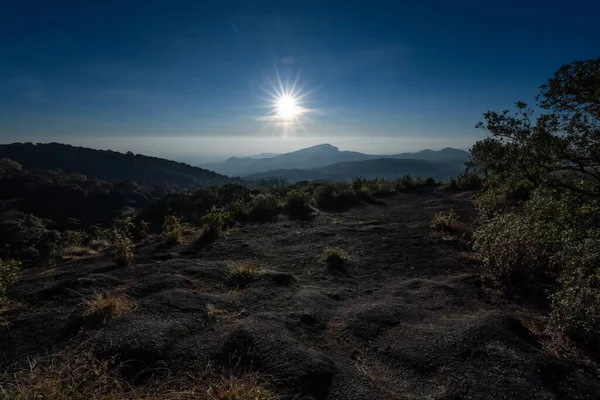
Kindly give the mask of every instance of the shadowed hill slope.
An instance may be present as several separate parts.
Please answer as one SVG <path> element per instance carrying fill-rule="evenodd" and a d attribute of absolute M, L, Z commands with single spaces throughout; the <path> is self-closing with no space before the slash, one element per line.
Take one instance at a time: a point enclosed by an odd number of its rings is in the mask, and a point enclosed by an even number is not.
<path fill-rule="evenodd" d="M 144 185 L 172 184 L 182 187 L 220 185 L 227 183 L 235 183 L 240 181 L 201 168 L 193 167 L 189 165 L 159 158 L 130 153 L 125 154 L 112 151 L 98 150 L 55 143 L 45 144 L 15 143 L 7 145 L 0 145 L 0 157 L 15 160 L 27 169 L 62 170 L 69 173 L 86 175 L 91 178 L 96 178 L 104 180 L 131 180 Z"/>

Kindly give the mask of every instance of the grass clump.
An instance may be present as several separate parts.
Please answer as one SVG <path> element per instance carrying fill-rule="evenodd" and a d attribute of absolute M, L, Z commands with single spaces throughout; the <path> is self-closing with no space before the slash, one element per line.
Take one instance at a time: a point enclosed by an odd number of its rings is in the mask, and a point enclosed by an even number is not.
<path fill-rule="evenodd" d="M 130 238 L 120 233 L 115 233 L 113 240 L 113 257 L 118 266 L 123 266 L 132 265 L 134 256 L 133 249 L 133 244 Z"/>
<path fill-rule="evenodd" d="M 60 355 L 49 361 L 31 361 L 29 368 L 0 378 L 0 399 L 21 400 L 46 399 L 57 400 L 86 399 L 105 399 L 136 398 L 140 399 L 143 397 L 125 397 L 124 386 L 120 381 L 110 374 L 111 361 L 100 361 L 89 352 L 76 355 Z"/>
<path fill-rule="evenodd" d="M 435 215 L 431 222 L 431 227 L 432 229 L 444 232 L 451 233 L 456 231 L 458 227 L 458 217 L 455 211 L 452 209 L 446 212 L 441 212 Z"/>
<path fill-rule="evenodd" d="M 207 395 L 210 400 L 277 400 L 281 398 L 272 391 L 268 385 L 261 380 L 258 374 L 250 373 L 239 377 L 235 376 L 226 377 L 222 378 L 209 386 L 207 390 Z"/>
<path fill-rule="evenodd" d="M 8 288 L 14 284 L 17 280 L 18 274 L 20 267 L 20 262 L 11 259 L 3 260 L 0 259 L 0 305 L 6 302 L 6 295 Z"/>
<path fill-rule="evenodd" d="M 329 267 L 337 269 L 345 269 L 349 260 L 349 256 L 346 250 L 339 248 L 325 248 L 321 258 Z"/>
<path fill-rule="evenodd" d="M 84 310 L 83 317 L 87 319 L 103 323 L 105 323 L 109 320 L 120 316 L 132 310 L 135 306 L 135 302 L 130 299 L 126 296 L 121 294 L 102 291 L 95 293 L 91 298 L 84 301 L 83 306 Z"/>
<path fill-rule="evenodd" d="M 249 261 L 238 261 L 233 263 L 231 267 L 228 275 L 228 279 L 230 284 L 239 288 L 244 288 L 250 283 L 256 279 L 259 274 L 261 270 L 257 265 Z"/>
<path fill-rule="evenodd" d="M 180 244 L 183 239 L 183 227 L 180 221 L 177 217 L 171 215 L 166 217 L 163 226 L 163 231 L 162 236 L 166 242 L 170 245 Z"/>

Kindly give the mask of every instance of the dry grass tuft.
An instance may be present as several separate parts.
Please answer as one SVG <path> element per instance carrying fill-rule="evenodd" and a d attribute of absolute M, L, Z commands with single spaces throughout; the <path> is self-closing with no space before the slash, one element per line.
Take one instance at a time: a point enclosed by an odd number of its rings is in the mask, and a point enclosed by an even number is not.
<path fill-rule="evenodd" d="M 339 269 L 344 269 L 349 261 L 349 256 L 346 250 L 339 248 L 325 248 L 322 255 L 321 260 L 327 263 L 329 267 Z"/>
<path fill-rule="evenodd" d="M 250 261 L 237 261 L 232 264 L 228 277 L 230 284 L 242 288 L 246 287 L 249 283 L 256 279 L 256 278 L 260 273 L 261 269 L 257 265 Z"/>
<path fill-rule="evenodd" d="M 259 375 L 254 373 L 250 373 L 239 377 L 233 376 L 222 379 L 210 385 L 207 391 L 208 398 L 212 400 L 277 400 L 282 398 L 272 391 L 268 385 L 261 380 Z"/>
<path fill-rule="evenodd" d="M 85 300 L 83 304 L 84 308 L 83 316 L 89 318 L 100 321 L 104 323 L 110 319 L 115 318 L 128 312 L 135 308 L 135 302 L 124 295 L 115 293 L 100 291 L 101 292 L 96 292 L 92 298 Z"/>
<path fill-rule="evenodd" d="M 71 245 L 73 246 L 68 246 L 64 248 L 59 252 L 62 257 L 85 257 L 97 255 L 98 251 L 90 246 L 90 247 L 79 245 Z"/>
<path fill-rule="evenodd" d="M 225 311 L 221 309 L 210 303 L 209 302 L 206 306 L 207 315 L 210 319 L 215 321 L 217 320 L 225 315 Z"/>

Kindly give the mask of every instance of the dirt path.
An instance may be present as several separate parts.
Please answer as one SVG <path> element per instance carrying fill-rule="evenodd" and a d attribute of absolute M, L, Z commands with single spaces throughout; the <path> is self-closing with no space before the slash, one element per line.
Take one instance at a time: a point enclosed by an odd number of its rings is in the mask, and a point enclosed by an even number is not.
<path fill-rule="evenodd" d="M 454 208 L 465 221 L 474 217 L 468 195 L 449 195 L 431 191 L 402 194 L 383 199 L 384 205 L 370 205 L 338 214 L 321 213 L 310 223 L 251 224 L 236 228 L 209 247 L 177 246 L 165 252 L 158 241 L 137 247 L 135 267 L 115 268 L 107 255 L 48 268 L 27 270 L 11 295 L 21 305 L 4 315 L 11 325 L 0 332 L 0 368 L 23 362 L 27 358 L 78 346 L 91 347 L 100 358 L 119 354 L 121 360 L 131 360 L 127 374 L 142 379 L 149 366 L 166 365 L 171 372 L 209 364 L 225 370 L 258 370 L 271 380 L 286 398 L 327 399 L 515 399 L 600 398 L 599 380 L 545 353 L 524 326 L 488 299 L 473 275 L 473 261 L 458 242 L 430 236 L 430 218 L 438 211 Z M 86 326 L 78 316 L 81 299 L 100 289 L 121 290 L 137 302 L 135 310 L 101 326 Z M 255 263 L 263 272 L 244 289 L 235 290 L 228 283 L 228 270 L 234 261 Z M 339 247 L 349 252 L 350 262 L 347 271 L 330 270 L 319 258 L 326 247 Z"/>

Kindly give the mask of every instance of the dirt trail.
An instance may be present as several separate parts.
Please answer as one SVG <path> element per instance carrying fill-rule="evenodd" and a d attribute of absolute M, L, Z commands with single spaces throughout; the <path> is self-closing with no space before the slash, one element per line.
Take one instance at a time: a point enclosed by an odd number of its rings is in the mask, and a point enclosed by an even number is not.
<path fill-rule="evenodd" d="M 473 275 L 474 262 L 458 242 L 430 236 L 429 223 L 435 212 L 454 208 L 465 222 L 474 217 L 469 196 L 422 191 L 383 198 L 383 205 L 370 205 L 339 214 L 321 213 L 310 223 L 281 222 L 272 224 L 248 224 L 231 230 L 226 237 L 203 249 L 188 244 L 165 249 L 158 239 L 137 248 L 135 267 L 116 268 L 107 254 L 56 266 L 26 270 L 11 295 L 20 306 L 4 315 L 11 325 L 0 332 L 0 368 L 34 357 L 78 346 L 89 346 L 100 357 L 119 355 L 121 360 L 129 360 L 127 375 L 141 380 L 150 366 L 166 365 L 172 372 L 209 364 L 227 369 L 256 370 L 269 377 L 285 398 L 324 399 L 517 399 L 600 398 L 600 380 L 589 372 L 582 372 L 545 352 L 524 325 L 488 298 Z M 81 299 L 101 290 L 121 290 L 137 302 L 135 310 L 100 326 L 86 326 L 78 316 Z M 228 269 L 235 260 L 260 264 L 262 273 L 244 289 L 235 290 L 228 283 Z M 319 258 L 325 247 L 341 247 L 350 254 L 348 271 L 330 270 Z"/>

